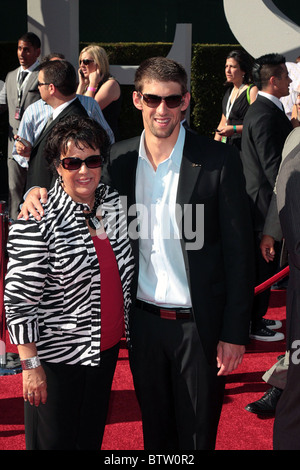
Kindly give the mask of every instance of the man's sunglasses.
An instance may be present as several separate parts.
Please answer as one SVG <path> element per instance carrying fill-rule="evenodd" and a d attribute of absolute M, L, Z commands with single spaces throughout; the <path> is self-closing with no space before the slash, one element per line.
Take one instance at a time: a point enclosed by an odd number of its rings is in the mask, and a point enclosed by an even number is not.
<path fill-rule="evenodd" d="M 81 59 L 79 62 L 81 66 L 82 62 L 84 65 L 89 65 L 90 63 L 94 63 L 94 60 L 90 59 Z"/>
<path fill-rule="evenodd" d="M 92 155 L 83 160 L 79 158 L 75 157 L 68 157 L 61 160 L 60 162 L 64 169 L 69 170 L 79 170 L 81 167 L 83 163 L 89 168 L 92 169 L 98 168 L 102 166 L 103 164 L 103 160 L 101 156 L 102 155 Z"/>
<path fill-rule="evenodd" d="M 168 108 L 174 108 L 179 107 L 183 100 L 183 95 L 170 95 L 165 97 L 157 96 L 159 95 L 148 94 L 144 94 L 140 92 L 138 93 L 142 96 L 143 100 L 147 106 L 151 108 L 155 108 L 159 106 L 162 100 L 163 101 L 165 102 Z"/>

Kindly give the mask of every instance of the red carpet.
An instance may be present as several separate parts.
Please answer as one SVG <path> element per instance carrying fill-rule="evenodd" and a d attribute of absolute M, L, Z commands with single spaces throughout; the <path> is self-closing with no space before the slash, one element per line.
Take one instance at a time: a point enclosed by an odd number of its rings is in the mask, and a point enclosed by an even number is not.
<path fill-rule="evenodd" d="M 262 374 L 275 363 L 278 355 L 285 352 L 285 341 L 267 343 L 252 341 L 248 346 L 244 361 L 237 371 L 229 376 L 226 388 L 226 394 L 219 428 L 216 450 L 271 450 L 274 418 L 262 419 L 244 410 L 247 404 L 258 399 L 270 387 L 262 381 Z M 140 414 L 133 388 L 126 349 L 122 346 L 114 379 L 109 415 L 102 450 L 142 450 L 143 446 Z M 23 417 L 23 401 L 22 396 L 21 373 L 13 376 L 0 376 L 0 450 L 25 450 Z M 267 317 L 283 321 L 282 331 L 285 332 L 285 291 L 273 291 Z M 7 344 L 7 352 L 16 351 L 13 347 Z"/>

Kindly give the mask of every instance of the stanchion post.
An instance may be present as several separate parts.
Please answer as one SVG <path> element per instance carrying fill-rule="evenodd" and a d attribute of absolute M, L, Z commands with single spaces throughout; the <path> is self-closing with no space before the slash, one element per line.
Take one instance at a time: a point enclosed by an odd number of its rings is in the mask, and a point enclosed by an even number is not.
<path fill-rule="evenodd" d="M 0 251 L 0 368 L 6 367 L 6 326 L 5 322 L 4 299 L 4 290 L 5 268 L 5 256 L 6 234 L 6 222 L 5 205 L 5 201 L 0 201 L 0 244 L 1 242 Z"/>

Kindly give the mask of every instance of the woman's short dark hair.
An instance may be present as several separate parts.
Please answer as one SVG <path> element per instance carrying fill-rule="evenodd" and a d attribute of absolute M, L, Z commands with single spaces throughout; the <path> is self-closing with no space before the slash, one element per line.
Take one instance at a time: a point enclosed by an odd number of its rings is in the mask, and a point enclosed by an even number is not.
<path fill-rule="evenodd" d="M 76 115 L 72 115 L 64 118 L 56 124 L 48 138 L 45 146 L 44 153 L 47 163 L 54 174 L 57 174 L 56 169 L 60 163 L 60 156 L 66 154 L 68 149 L 68 143 L 73 142 L 78 149 L 86 148 L 90 148 L 94 150 L 99 149 L 104 162 L 105 162 L 108 156 L 110 146 L 110 142 L 107 133 L 98 122 L 88 117 Z"/>
<path fill-rule="evenodd" d="M 252 69 L 254 61 L 254 60 L 247 52 L 242 49 L 238 49 L 232 51 L 228 54 L 227 59 L 233 58 L 239 65 L 240 69 L 244 72 L 243 83 L 246 84 L 250 84 L 252 81 Z"/>

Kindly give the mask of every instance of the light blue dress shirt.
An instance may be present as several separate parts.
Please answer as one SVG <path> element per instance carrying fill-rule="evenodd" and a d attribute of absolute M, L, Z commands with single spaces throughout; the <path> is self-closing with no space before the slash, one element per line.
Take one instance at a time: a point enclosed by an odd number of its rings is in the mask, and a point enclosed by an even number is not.
<path fill-rule="evenodd" d="M 144 301 L 164 307 L 191 307 L 191 302 L 178 228 L 175 215 L 177 190 L 185 136 L 185 127 L 180 126 L 179 136 L 171 154 L 166 160 L 159 164 L 155 172 L 146 154 L 144 143 L 144 131 L 141 137 L 136 178 L 136 198 L 138 214 L 139 238 L 139 276 L 137 297 Z"/>

